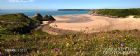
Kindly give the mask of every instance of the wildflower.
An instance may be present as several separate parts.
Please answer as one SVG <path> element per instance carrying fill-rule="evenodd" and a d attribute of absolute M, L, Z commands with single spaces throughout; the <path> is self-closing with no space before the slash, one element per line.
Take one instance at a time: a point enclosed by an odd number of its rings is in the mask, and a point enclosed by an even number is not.
<path fill-rule="evenodd" d="M 67 47 L 71 44 L 68 43 L 66 43 L 66 47 Z"/>
<path fill-rule="evenodd" d="M 123 42 L 121 42 L 121 47 L 124 47 L 125 45 L 125 43 Z"/>
<path fill-rule="evenodd" d="M 126 38 L 123 40 L 128 40 Z"/>
<path fill-rule="evenodd" d="M 55 52 L 59 52 L 59 49 L 58 48 L 54 48 L 54 50 Z"/>
<path fill-rule="evenodd" d="M 0 56 L 2 56 L 1 50 L 0 52 Z"/>

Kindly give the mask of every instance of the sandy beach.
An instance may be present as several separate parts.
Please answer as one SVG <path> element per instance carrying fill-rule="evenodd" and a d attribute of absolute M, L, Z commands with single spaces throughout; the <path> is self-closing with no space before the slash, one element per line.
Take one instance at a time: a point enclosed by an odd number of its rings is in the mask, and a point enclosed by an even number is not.
<path fill-rule="evenodd" d="M 57 20 L 56 21 L 50 24 L 47 24 L 43 23 L 45 24 L 42 29 L 44 32 L 48 32 L 50 34 L 66 34 L 72 32 L 82 32 L 86 33 L 99 32 L 104 31 L 119 30 L 131 30 L 136 29 L 140 30 L 140 18 L 133 18 L 133 16 L 129 16 L 128 18 L 113 18 L 102 16 L 94 16 L 86 14 L 83 14 L 79 15 L 69 15 L 61 16 L 57 16 L 53 17 Z"/>

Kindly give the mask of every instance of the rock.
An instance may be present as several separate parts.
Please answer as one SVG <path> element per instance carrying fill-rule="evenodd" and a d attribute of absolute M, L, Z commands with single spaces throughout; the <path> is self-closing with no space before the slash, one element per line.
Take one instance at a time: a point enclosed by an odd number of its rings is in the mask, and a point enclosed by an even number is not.
<path fill-rule="evenodd" d="M 43 19 L 43 21 L 55 21 L 54 17 L 50 15 L 48 16 L 49 15 L 45 15 Z"/>
<path fill-rule="evenodd" d="M 55 21 L 54 17 L 50 15 L 49 17 L 49 21 Z"/>
<path fill-rule="evenodd" d="M 49 17 L 50 16 L 46 15 L 43 17 L 43 21 L 49 21 Z"/>
<path fill-rule="evenodd" d="M 43 18 L 41 14 L 37 13 L 36 15 L 31 18 L 39 21 L 43 21 Z"/>

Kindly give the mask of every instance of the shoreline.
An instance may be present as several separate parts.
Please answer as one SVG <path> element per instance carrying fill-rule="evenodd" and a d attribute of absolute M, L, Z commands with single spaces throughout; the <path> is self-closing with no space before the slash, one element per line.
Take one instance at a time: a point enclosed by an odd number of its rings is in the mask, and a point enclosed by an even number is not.
<path fill-rule="evenodd" d="M 86 14 L 72 14 L 60 15 L 54 15 L 56 16 L 52 15 L 52 16 L 56 17 L 59 16 L 57 17 L 62 16 L 71 16 L 82 15 L 87 15 L 89 13 L 84 13 Z"/>
<path fill-rule="evenodd" d="M 39 11 L 35 10 L 26 10 L 28 11 L 24 10 L 18 10 L 20 11 L 12 10 L 2 10 L 4 11 L 0 11 L 1 14 L 0 15 L 9 14 L 23 13 L 28 16 L 31 17 L 35 15 L 37 13 L 39 13 L 43 15 L 43 16 L 48 15 L 56 16 L 60 16 L 73 15 L 84 14 L 88 14 L 89 11 L 70 11 L 72 12 L 67 11 L 63 11 L 51 10 L 37 10 Z"/>
<path fill-rule="evenodd" d="M 77 32 L 91 33 L 96 32 L 108 31 L 115 30 L 131 30 L 136 29 L 140 30 L 140 19 L 138 18 L 132 18 L 131 16 L 127 18 L 113 18 L 102 16 L 94 16 L 87 14 L 81 14 L 83 15 L 79 14 L 81 15 L 75 15 L 77 16 L 72 15 L 62 16 L 57 16 L 53 17 L 57 20 L 55 22 L 50 24 L 49 26 L 53 28 L 56 28 L 53 30 L 55 31 L 52 31 L 48 29 L 47 29 L 44 27 L 41 29 L 45 32 L 49 32 L 47 33 L 51 32 L 58 33 L 67 33 L 67 31 L 63 31 L 65 32 L 62 31 L 65 30 Z M 54 30 L 57 29 L 58 29 L 60 30 Z M 70 18 L 74 17 L 73 18 L 73 19 Z M 87 20 L 91 19 L 90 20 L 90 21 Z M 60 32 L 61 30 L 62 32 Z M 53 33 L 49 33 L 51 34 Z"/>

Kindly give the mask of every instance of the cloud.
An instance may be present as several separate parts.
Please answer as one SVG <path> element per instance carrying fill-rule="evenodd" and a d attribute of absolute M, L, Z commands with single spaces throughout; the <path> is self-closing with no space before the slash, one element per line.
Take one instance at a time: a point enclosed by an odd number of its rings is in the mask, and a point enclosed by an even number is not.
<path fill-rule="evenodd" d="M 35 0 L 9 0 L 9 2 L 33 2 Z"/>

